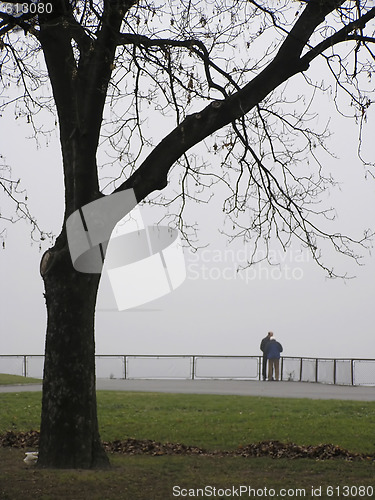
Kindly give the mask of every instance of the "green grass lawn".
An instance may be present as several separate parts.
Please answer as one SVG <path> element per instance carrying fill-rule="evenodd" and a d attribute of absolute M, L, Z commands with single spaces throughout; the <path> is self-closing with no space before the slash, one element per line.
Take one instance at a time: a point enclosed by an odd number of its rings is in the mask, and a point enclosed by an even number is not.
<path fill-rule="evenodd" d="M 131 437 L 138 439 L 150 439 L 163 442 L 176 442 L 208 449 L 231 450 L 249 443 L 273 439 L 303 445 L 325 443 L 331 443 L 355 452 L 375 453 L 375 403 L 368 402 L 328 400 L 284 399 L 236 396 L 113 392 L 98 391 L 98 413 L 102 439 L 106 441 Z M 311 488 L 334 486 L 374 486 L 375 465 L 373 461 L 349 462 L 342 460 L 318 461 L 310 459 L 287 459 L 189 456 L 111 456 L 112 468 L 108 471 L 62 471 L 40 470 L 23 464 L 24 450 L 2 448 L 0 452 L 0 500 L 23 498 L 25 487 L 30 495 L 49 500 L 53 498 L 154 500 L 173 499 L 173 486 L 188 488 L 201 488 L 207 485 L 218 488 L 246 485 L 256 488 L 275 488 L 276 492 L 283 488 L 305 488 L 304 498 L 313 498 Z M 38 430 L 41 406 L 41 392 L 23 393 L 0 393 L 0 435 L 8 430 L 21 431 Z M 368 498 L 358 491 L 358 496 L 351 494 L 348 498 Z M 236 496 L 219 496 L 215 498 L 236 498 Z M 321 498 L 329 498 L 325 493 Z"/>
<path fill-rule="evenodd" d="M 40 500 L 167 500 L 186 497 L 173 495 L 173 491 L 195 490 L 207 487 L 219 489 L 238 488 L 243 485 L 264 491 L 271 488 L 275 490 L 274 498 L 285 490 L 291 490 L 289 495 L 282 498 L 312 498 L 311 489 L 322 488 L 321 498 L 327 499 L 328 487 L 343 488 L 346 484 L 356 488 L 359 493 L 359 487 L 369 488 L 374 485 L 374 465 L 369 463 L 338 461 L 316 461 L 305 459 L 291 461 L 285 459 L 225 457 L 220 459 L 209 457 L 162 456 L 158 457 L 142 456 L 117 456 L 111 457 L 112 466 L 110 470 L 85 471 L 81 470 L 43 470 L 25 466 L 23 462 L 24 453 L 20 450 L 0 449 L 0 499 L 5 500 L 23 500 L 27 498 L 36 498 Z M 332 498 L 370 498 L 362 494 L 358 496 L 332 496 Z M 211 495 L 211 498 L 239 498 L 233 495 Z M 197 494 L 194 498 L 209 498 Z M 251 498 L 244 494 L 241 498 Z"/>
<path fill-rule="evenodd" d="M 117 392 L 98 391 L 98 415 L 102 440 L 109 441 L 130 437 L 138 439 L 151 439 L 163 442 L 178 442 L 210 449 L 231 449 L 254 442 L 276 439 L 285 442 L 292 442 L 302 445 L 326 443 L 333 443 L 354 452 L 375 453 L 375 404 L 371 402 L 268 398 L 263 397 Z M 38 430 L 41 410 L 41 393 L 37 392 L 0 393 L 0 433 L 10 430 L 26 431 L 32 429 Z"/>
<path fill-rule="evenodd" d="M 6 385 L 23 384 L 27 384 L 42 383 L 41 379 L 34 378 L 15 375 L 4 374 L 0 373 L 0 385 Z"/>
<path fill-rule="evenodd" d="M 98 392 L 98 408 L 101 432 L 104 440 L 120 439 L 124 436 L 182 443 L 213 449 L 231 449 L 250 443 L 265 440 L 277 439 L 281 441 L 302 444 L 334 443 L 352 451 L 363 452 L 375 452 L 375 404 L 371 402 L 363 402 L 328 400 L 286 399 L 240 396 L 202 395 L 140 393 Z"/>

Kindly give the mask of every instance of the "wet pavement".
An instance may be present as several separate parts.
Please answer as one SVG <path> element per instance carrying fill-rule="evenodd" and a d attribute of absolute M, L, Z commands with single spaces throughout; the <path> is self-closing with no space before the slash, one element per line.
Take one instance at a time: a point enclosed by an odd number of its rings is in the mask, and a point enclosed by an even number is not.
<path fill-rule="evenodd" d="M 363 401 L 375 401 L 375 386 L 344 386 L 316 383 L 283 381 L 279 382 L 235 380 L 164 380 L 149 380 L 97 379 L 97 390 L 144 392 L 152 392 L 202 394 L 236 395 L 270 397 L 293 398 L 324 399 L 354 400 Z M 0 392 L 7 393 L 14 392 L 41 391 L 41 384 L 27 384 L 23 385 L 16 385 L 0 386 Z"/>

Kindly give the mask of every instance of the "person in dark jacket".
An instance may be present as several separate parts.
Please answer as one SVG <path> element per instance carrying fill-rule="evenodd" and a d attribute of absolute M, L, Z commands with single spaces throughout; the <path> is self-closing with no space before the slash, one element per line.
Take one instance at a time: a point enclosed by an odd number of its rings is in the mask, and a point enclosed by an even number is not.
<path fill-rule="evenodd" d="M 274 338 L 276 337 L 271 337 L 266 349 L 266 353 L 268 361 L 268 380 L 274 380 L 279 381 L 279 367 L 280 355 L 283 350 L 282 345 Z M 275 376 L 273 379 L 273 371 Z"/>
<path fill-rule="evenodd" d="M 268 343 L 273 335 L 273 332 L 270 331 L 265 338 L 263 338 L 260 345 L 260 349 L 263 353 L 262 368 L 262 372 L 263 380 L 266 380 L 267 376 L 267 354 L 266 352 Z"/>

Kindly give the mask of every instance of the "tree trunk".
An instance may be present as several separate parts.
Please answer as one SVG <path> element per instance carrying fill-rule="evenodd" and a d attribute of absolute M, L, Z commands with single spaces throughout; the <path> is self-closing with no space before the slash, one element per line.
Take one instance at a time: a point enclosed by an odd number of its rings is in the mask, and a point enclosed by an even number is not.
<path fill-rule="evenodd" d="M 94 321 L 96 299 L 100 275 L 78 273 L 73 267 L 66 244 L 58 251 L 56 246 L 44 254 L 41 264 L 41 273 L 44 280 L 48 319 L 45 354 L 41 426 L 38 465 L 43 467 L 64 468 L 85 468 L 104 467 L 109 465 L 109 461 L 102 447 L 98 429 L 96 396 Z"/>

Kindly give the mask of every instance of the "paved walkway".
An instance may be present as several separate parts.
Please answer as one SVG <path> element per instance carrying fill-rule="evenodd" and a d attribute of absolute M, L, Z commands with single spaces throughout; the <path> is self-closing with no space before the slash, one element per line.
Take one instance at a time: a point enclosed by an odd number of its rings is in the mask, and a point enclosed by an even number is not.
<path fill-rule="evenodd" d="M 368 401 L 375 401 L 375 387 L 355 386 L 342 386 L 316 383 L 294 382 L 269 382 L 234 380 L 139 380 L 97 379 L 97 390 L 149 392 L 184 393 L 201 394 L 241 395 L 271 397 L 294 398 L 351 400 Z M 0 392 L 41 391 L 41 384 L 0 386 Z"/>

